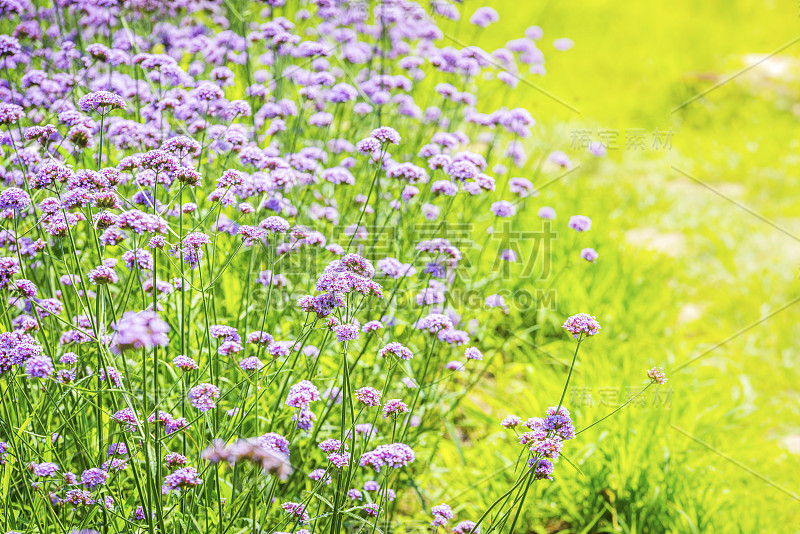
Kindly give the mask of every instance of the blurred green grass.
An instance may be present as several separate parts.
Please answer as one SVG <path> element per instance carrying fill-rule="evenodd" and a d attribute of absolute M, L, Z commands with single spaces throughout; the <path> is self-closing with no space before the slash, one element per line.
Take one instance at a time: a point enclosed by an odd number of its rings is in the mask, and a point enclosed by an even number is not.
<path fill-rule="evenodd" d="M 792 193 L 797 183 L 800 94 L 800 42 L 672 113 L 675 108 L 761 58 L 800 36 L 798 5 L 783 2 L 623 3 L 609 1 L 526 3 L 503 1 L 493 3 L 501 22 L 477 34 L 477 44 L 490 51 L 534 24 L 543 27 L 547 75 L 534 83 L 581 111 L 575 113 L 531 87 L 520 87 L 513 100 L 488 99 L 482 105 L 526 106 L 538 121 L 534 140 L 539 151 L 562 149 L 583 166 L 543 192 L 535 204 L 556 207 L 561 239 L 566 238 L 566 218 L 575 213 L 589 214 L 595 222 L 586 244 L 554 247 L 554 255 L 575 255 L 581 246 L 593 246 L 602 254 L 596 265 L 572 265 L 558 282 L 557 312 L 514 311 L 506 317 L 498 309 L 481 317 L 491 341 L 506 343 L 476 395 L 454 415 L 455 423 L 426 487 L 441 487 L 441 498 L 458 507 L 457 517 L 475 516 L 511 485 L 517 441 L 497 424 L 504 415 L 537 416 L 559 399 L 572 345 L 542 335 L 561 317 L 583 310 L 596 315 L 605 328 L 583 348 L 572 385 L 594 393 L 594 405 L 569 406 L 580 429 L 613 409 L 596 401 L 599 389 L 645 385 L 644 369 L 662 364 L 671 379 L 661 390 L 670 401 L 631 407 L 570 442 L 563 452 L 578 469 L 560 461 L 555 483 L 539 485 L 524 511 L 521 532 L 796 532 L 800 526 L 798 463 L 800 428 L 797 306 L 791 306 L 764 321 L 758 321 L 800 296 L 797 280 L 800 246 L 800 222 Z M 611 150 L 603 160 L 590 160 L 570 143 L 574 130 L 673 130 L 671 150 Z M 712 446 L 775 485 L 685 436 L 676 427 Z M 576 47 L 566 52 L 553 51 L 552 40 L 570 36 Z M 524 216 L 538 228 L 533 205 Z M 702 355 L 697 361 L 670 374 L 685 361 Z M 526 281 L 510 276 L 519 290 Z M 466 14 L 481 4 L 467 3 Z"/>

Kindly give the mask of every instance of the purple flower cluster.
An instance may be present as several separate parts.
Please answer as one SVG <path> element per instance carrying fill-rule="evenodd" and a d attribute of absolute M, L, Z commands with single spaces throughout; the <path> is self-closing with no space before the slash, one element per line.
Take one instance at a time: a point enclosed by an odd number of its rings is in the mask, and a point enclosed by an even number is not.
<path fill-rule="evenodd" d="M 597 334 L 601 328 L 601 327 L 595 317 L 584 313 L 579 313 L 568 318 L 562 326 L 563 329 L 572 334 L 575 339 L 579 339 L 582 336 L 593 336 Z"/>
<path fill-rule="evenodd" d="M 188 394 L 188 398 L 191 405 L 202 412 L 206 412 L 217 407 L 215 401 L 220 397 L 220 389 L 212 384 L 204 383 L 193 387 Z"/>
<path fill-rule="evenodd" d="M 538 26 L 490 51 L 445 41 L 439 23 L 460 19 L 460 2 L 366 2 L 356 10 L 347 2 L 270 0 L 233 7 L 216 1 L 97 0 L 92 2 L 0 0 L 0 14 L 10 35 L 0 35 L 0 62 L 10 76 L 0 85 L 0 218 L 0 286 L 8 307 L 0 344 L 0 369 L 8 385 L 16 420 L 49 421 L 45 436 L 23 433 L 18 452 L 0 442 L 0 460 L 24 450 L 31 473 L 13 469 L 9 484 L 48 495 L 62 522 L 99 529 L 109 512 L 152 530 L 175 530 L 189 508 L 199 525 L 224 509 L 232 524 L 260 513 L 260 499 L 224 506 L 224 491 L 250 475 L 235 464 L 247 461 L 280 479 L 281 527 L 290 530 L 309 520 L 308 484 L 320 495 L 313 530 L 337 530 L 344 514 L 377 517 L 408 488 L 405 477 L 364 482 L 369 473 L 402 468 L 417 460 L 412 447 L 434 447 L 425 435 L 445 414 L 450 399 L 462 398 L 482 375 L 483 343 L 489 343 L 480 302 L 511 315 L 500 288 L 487 289 L 473 311 L 454 296 L 492 286 L 475 281 L 496 279 L 451 236 L 452 222 L 472 224 L 484 214 L 510 228 L 516 216 L 556 217 L 552 208 L 534 205 L 538 194 L 529 178 L 534 117 L 524 108 L 494 107 L 480 93 L 488 86 L 510 91 L 529 74 L 545 74 Z M 537 477 L 548 477 L 564 441 L 575 435 L 568 413 L 557 410 L 541 420 L 504 419 L 505 428 L 523 427 Z M 159 496 L 200 486 L 204 471 L 189 465 L 198 455 L 216 470 L 214 487 L 195 496 Z M 581 313 L 563 326 L 578 339 L 598 333 L 597 321 Z M 468 18 L 477 31 L 499 21 L 496 9 L 481 6 Z M 570 156 L 558 150 L 540 156 L 544 168 L 573 168 Z M 355 507 L 343 512 L 331 484 L 338 475 Z M 443 503 L 432 508 L 434 529 L 454 519 L 453 509 Z M 502 268 L 515 269 L 519 249 L 501 251 Z M 574 216 L 568 226 L 582 233 L 591 229 L 589 217 Z M 108 457 L 88 464 L 78 451 L 107 451 Z M 290 448 L 300 476 L 288 478 Z M 463 520 L 452 531 L 467 533 L 477 525 Z M 258 437 L 222 441 L 249 429 Z M 598 255 L 585 247 L 579 255 L 593 263 Z M 31 521 L 23 505 L 15 522 Z M 658 384 L 666 379 L 652 369 L 647 375 Z M 568 49 L 572 43 L 561 38 L 555 48 Z"/>
<path fill-rule="evenodd" d="M 116 352 L 123 352 L 127 350 L 144 349 L 150 349 L 156 346 L 166 346 L 169 341 L 167 334 L 170 330 L 169 325 L 154 312 L 149 310 L 139 312 L 127 311 L 115 325 L 116 332 L 112 338 L 113 342 L 112 349 Z"/>
<path fill-rule="evenodd" d="M 126 104 L 123 98 L 116 94 L 106 91 L 97 91 L 88 94 L 79 99 L 78 103 L 78 107 L 82 112 L 95 111 L 103 115 L 114 109 L 126 109 Z"/>
<path fill-rule="evenodd" d="M 651 379 L 654 384 L 662 385 L 666 383 L 668 379 L 667 379 L 666 375 L 660 367 L 655 367 L 647 370 L 647 376 Z"/>
<path fill-rule="evenodd" d="M 192 467 L 183 467 L 165 476 L 162 488 L 162 493 L 166 494 L 175 491 L 179 492 L 182 490 L 190 489 L 200 485 L 202 481 L 196 469 Z"/>
<path fill-rule="evenodd" d="M 359 464 L 362 466 L 368 466 L 372 468 L 377 472 L 380 472 L 381 468 L 385 466 L 390 468 L 397 469 L 407 466 L 415 460 L 415 455 L 413 450 L 409 446 L 402 443 L 391 443 L 393 444 L 380 445 L 373 450 L 364 453 L 361 457 Z"/>

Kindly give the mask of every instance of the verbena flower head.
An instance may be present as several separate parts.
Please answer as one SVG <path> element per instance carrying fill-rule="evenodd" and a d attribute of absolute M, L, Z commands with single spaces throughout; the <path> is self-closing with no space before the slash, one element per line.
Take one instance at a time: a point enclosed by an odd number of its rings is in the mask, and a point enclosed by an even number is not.
<path fill-rule="evenodd" d="M 97 468 L 92 468 L 84 471 L 81 475 L 81 483 L 89 489 L 92 489 L 99 485 L 105 485 L 108 475 L 107 471 Z"/>
<path fill-rule="evenodd" d="M 501 421 L 501 425 L 505 428 L 514 428 L 522 423 L 521 417 L 514 415 L 510 415 L 506 417 Z"/>
<path fill-rule="evenodd" d="M 126 431 L 131 432 L 135 432 L 138 427 L 138 419 L 136 413 L 130 408 L 125 408 L 118 411 L 111 416 L 111 419 L 123 425 Z"/>
<path fill-rule="evenodd" d="M 551 220 L 556 218 L 556 213 L 554 209 L 550 207 L 545 206 L 538 210 L 537 215 L 542 219 Z"/>
<path fill-rule="evenodd" d="M 7 103 L 0 103 L 0 124 L 8 125 L 17 123 L 24 115 L 24 111 L 22 107 L 15 104 Z"/>
<path fill-rule="evenodd" d="M 346 449 L 346 444 L 344 444 L 340 441 L 336 439 L 326 439 L 319 444 L 319 448 L 325 452 L 329 453 L 336 452 L 342 449 L 343 445 L 344 445 Z"/>
<path fill-rule="evenodd" d="M 509 201 L 502 200 L 492 204 L 491 209 L 492 213 L 496 216 L 505 218 L 513 216 L 516 212 L 515 206 Z"/>
<path fill-rule="evenodd" d="M 42 378 L 46 378 L 53 374 L 55 371 L 52 361 L 48 356 L 42 355 L 38 355 L 32 357 L 25 362 L 25 370 L 27 375 L 31 377 Z"/>
<path fill-rule="evenodd" d="M 491 24 L 499 21 L 499 16 L 496 10 L 490 7 L 486 6 L 484 7 L 479 7 L 470 18 L 470 22 L 475 25 L 484 28 Z"/>
<path fill-rule="evenodd" d="M 106 114 L 113 109 L 126 109 L 126 104 L 123 98 L 115 94 L 108 91 L 96 91 L 83 96 L 78 102 L 78 106 L 80 110 L 85 112 L 90 111 L 96 111 L 101 114 Z"/>
<path fill-rule="evenodd" d="M 192 467 L 186 467 L 178 469 L 172 473 L 165 476 L 162 488 L 162 493 L 166 494 L 173 491 L 181 492 L 181 490 L 190 489 L 200 485 L 202 481 L 196 469 Z"/>
<path fill-rule="evenodd" d="M 112 351 L 119 353 L 129 350 L 144 349 L 150 349 L 155 346 L 166 346 L 169 341 L 167 334 L 170 330 L 168 324 L 153 311 L 148 310 L 137 312 L 125 312 L 120 320 L 114 325 L 116 332 L 112 338 Z"/>
<path fill-rule="evenodd" d="M 661 385 L 665 384 L 668 380 L 665 373 L 663 372 L 662 368 L 658 367 L 654 367 L 647 371 L 647 375 L 652 381 L 654 383 Z"/>
<path fill-rule="evenodd" d="M 358 325 L 349 324 L 340 325 L 334 326 L 332 330 L 336 334 L 337 340 L 341 342 L 348 341 L 352 341 L 358 338 L 360 331 Z"/>
<path fill-rule="evenodd" d="M 474 521 L 468 520 L 464 520 L 455 525 L 452 530 L 452 534 L 471 534 L 475 532 L 476 524 Z"/>
<path fill-rule="evenodd" d="M 32 466 L 32 469 L 34 476 L 41 477 L 52 477 L 59 471 L 59 467 L 56 463 L 50 462 L 43 462 Z"/>
<path fill-rule="evenodd" d="M 571 217 L 568 223 L 569 228 L 576 230 L 578 232 L 584 232 L 590 230 L 592 223 L 591 219 L 589 217 L 581 215 L 576 215 Z"/>
<path fill-rule="evenodd" d="M 431 523 L 432 527 L 436 528 L 440 526 L 446 526 L 448 521 L 454 517 L 454 514 L 451 507 L 448 505 L 443 503 L 432 507 L 431 510 L 434 519 Z"/>
<path fill-rule="evenodd" d="M 399 399 L 390 399 L 385 402 L 383 408 L 384 418 L 391 416 L 397 418 L 400 414 L 407 413 L 409 409 L 406 403 Z"/>
<path fill-rule="evenodd" d="M 464 353 L 465 357 L 469 360 L 474 360 L 479 361 L 483 360 L 483 355 L 480 350 L 475 347 L 466 348 Z"/>
<path fill-rule="evenodd" d="M 309 380 L 303 380 L 292 386 L 291 387 L 286 400 L 286 405 L 297 408 L 308 408 L 311 402 L 322 400 L 321 399 L 318 389 Z"/>
<path fill-rule="evenodd" d="M 304 523 L 309 521 L 310 517 L 306 510 L 305 506 L 303 504 L 294 502 L 284 502 L 280 507 L 288 514 L 295 517 L 300 523 Z"/>
<path fill-rule="evenodd" d="M 593 336 L 597 334 L 601 328 L 601 327 L 595 317 L 584 313 L 579 313 L 568 318 L 562 326 L 565 330 L 573 335 L 573 337 L 577 339 L 583 335 L 589 336 Z"/>
<path fill-rule="evenodd" d="M 4 210 L 21 211 L 27 209 L 31 203 L 30 196 L 22 189 L 15 187 L 10 187 L 0 191 L 0 210 Z"/>
<path fill-rule="evenodd" d="M 363 454 L 360 460 L 360 466 L 368 466 L 379 472 L 385 466 L 392 468 L 401 468 L 407 466 L 415 460 L 415 455 L 413 450 L 409 446 L 402 443 L 391 443 L 393 444 L 380 445 L 373 450 Z"/>
<path fill-rule="evenodd" d="M 199 369 L 199 367 L 195 360 L 187 356 L 183 355 L 179 355 L 174 358 L 172 363 L 181 370 L 185 372 Z"/>
<path fill-rule="evenodd" d="M 589 262 L 595 263 L 599 256 L 599 254 L 592 248 L 583 248 L 580 253 L 581 258 Z"/>
<path fill-rule="evenodd" d="M 398 132 L 392 128 L 387 126 L 382 126 L 375 129 L 371 132 L 371 137 L 378 140 L 379 142 L 387 144 L 392 144 L 396 145 L 400 143 L 401 138 Z"/>
<path fill-rule="evenodd" d="M 452 330 L 453 328 L 452 320 L 448 316 L 438 313 L 432 313 L 420 320 L 415 324 L 418 329 L 427 331 L 432 334 L 435 334 L 444 330 Z"/>
<path fill-rule="evenodd" d="M 215 402 L 220 396 L 220 390 L 215 385 L 204 383 L 196 386 L 191 389 L 188 395 L 189 403 L 201 412 L 206 412 L 217 407 Z"/>
<path fill-rule="evenodd" d="M 412 351 L 398 342 L 390 342 L 378 351 L 378 355 L 383 358 L 387 358 L 390 356 L 394 356 L 402 360 L 409 360 L 413 358 L 413 354 Z"/>
<path fill-rule="evenodd" d="M 381 397 L 382 396 L 381 392 L 374 388 L 370 387 L 364 387 L 356 390 L 355 395 L 357 399 L 367 407 L 372 407 L 380 405 Z"/>

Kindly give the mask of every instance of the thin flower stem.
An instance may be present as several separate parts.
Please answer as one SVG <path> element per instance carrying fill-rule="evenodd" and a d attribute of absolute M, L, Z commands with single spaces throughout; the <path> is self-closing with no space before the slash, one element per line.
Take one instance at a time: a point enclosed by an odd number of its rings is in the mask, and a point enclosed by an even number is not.
<path fill-rule="evenodd" d="M 576 436 L 588 430 L 603 421 L 609 418 L 621 410 L 641 395 L 645 393 L 653 384 L 655 382 L 651 382 L 634 396 L 608 414 L 576 432 Z"/>

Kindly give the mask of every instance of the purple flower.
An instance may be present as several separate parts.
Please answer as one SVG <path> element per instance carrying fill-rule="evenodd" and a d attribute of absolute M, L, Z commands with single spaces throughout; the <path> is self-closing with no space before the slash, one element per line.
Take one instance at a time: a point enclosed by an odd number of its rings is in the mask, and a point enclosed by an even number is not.
<path fill-rule="evenodd" d="M 364 387 L 356 390 L 355 394 L 356 398 L 366 406 L 371 407 L 377 406 L 380 404 L 381 396 L 382 396 L 381 392 L 374 388 L 370 387 Z"/>
<path fill-rule="evenodd" d="M 303 504 L 294 502 L 286 502 L 281 505 L 281 507 L 288 515 L 295 516 L 300 523 L 304 523 L 309 521 L 310 517 L 306 510 L 305 506 Z"/>
<path fill-rule="evenodd" d="M 393 444 L 379 445 L 376 449 L 367 452 L 363 454 L 360 460 L 360 465 L 372 467 L 375 471 L 379 472 L 382 467 L 387 466 L 391 468 L 399 468 L 404 467 L 411 463 L 415 460 L 415 455 L 413 451 L 409 446 L 402 443 L 391 443 Z"/>
<path fill-rule="evenodd" d="M 81 483 L 88 488 L 92 489 L 99 485 L 105 485 L 108 475 L 107 471 L 97 468 L 92 468 L 84 471 L 81 475 Z"/>
<path fill-rule="evenodd" d="M 338 451 L 342 449 L 343 443 L 336 439 L 327 439 L 319 444 L 319 448 L 325 452 L 330 453 Z"/>
<path fill-rule="evenodd" d="M 215 402 L 220 396 L 220 389 L 213 385 L 208 383 L 202 383 L 192 388 L 189 393 L 188 397 L 190 404 L 200 411 L 202 412 L 206 412 L 217 407 Z"/>
<path fill-rule="evenodd" d="M 371 155 L 379 153 L 381 149 L 381 142 L 373 137 L 369 137 L 362 140 L 356 143 L 355 147 L 358 152 L 367 155 Z"/>
<path fill-rule="evenodd" d="M 125 408 L 118 411 L 111 416 L 111 419 L 116 421 L 121 424 L 125 425 L 126 431 L 131 432 L 136 432 L 138 425 L 138 420 L 135 412 L 130 408 Z"/>
<path fill-rule="evenodd" d="M 530 449 L 536 456 L 553 459 L 557 459 L 560 455 L 563 444 L 562 439 L 558 436 L 551 437 L 547 437 L 534 441 L 531 445 Z"/>
<path fill-rule="evenodd" d="M 344 324 L 333 327 L 333 331 L 336 335 L 338 341 L 343 342 L 348 341 L 352 341 L 358 338 L 360 332 L 358 325 L 348 324 Z"/>
<path fill-rule="evenodd" d="M 556 213 L 554 209 L 546 206 L 539 209 L 537 215 L 542 219 L 551 220 L 556 218 Z"/>
<path fill-rule="evenodd" d="M 38 355 L 32 357 L 25 362 L 25 370 L 28 375 L 32 377 L 42 378 L 46 378 L 54 373 L 54 367 L 50 358 L 44 355 Z"/>
<path fill-rule="evenodd" d="M 584 313 L 579 313 L 568 318 L 562 326 L 567 331 L 574 335 L 572 336 L 577 339 L 582 335 L 593 336 L 597 334 L 601 327 L 595 317 Z"/>
<path fill-rule="evenodd" d="M 522 422 L 521 418 L 515 415 L 509 415 L 502 420 L 500 424 L 505 428 L 513 428 L 517 426 Z"/>
<path fill-rule="evenodd" d="M 287 233 L 291 227 L 289 223 L 284 219 L 278 216 L 270 216 L 265 219 L 259 223 L 259 227 L 270 231 L 274 233 Z"/>
<path fill-rule="evenodd" d="M 465 357 L 469 360 L 477 360 L 479 361 L 483 359 L 483 355 L 480 350 L 475 347 L 466 348 L 464 353 Z"/>
<path fill-rule="evenodd" d="M 185 372 L 199 369 L 198 364 L 191 358 L 184 355 L 179 355 L 173 358 L 172 364 Z"/>
<path fill-rule="evenodd" d="M 396 145 L 400 143 L 401 138 L 398 132 L 392 128 L 387 126 L 382 126 L 375 129 L 371 132 L 371 137 L 378 140 L 379 142 L 387 144 L 392 144 Z"/>
<path fill-rule="evenodd" d="M 509 191 L 517 194 L 521 197 L 525 197 L 535 194 L 535 190 L 532 183 L 528 179 L 519 177 L 509 179 Z"/>
<path fill-rule="evenodd" d="M 164 466 L 173 469 L 179 466 L 183 466 L 187 464 L 187 458 L 181 454 L 174 452 L 172 452 L 167 454 L 164 458 Z"/>
<path fill-rule="evenodd" d="M 454 534 L 471 534 L 475 531 L 476 523 L 470 520 L 465 520 L 458 523 L 457 525 L 453 527 L 452 532 Z"/>
<path fill-rule="evenodd" d="M 259 444 L 264 448 L 268 450 L 281 453 L 289 457 L 289 441 L 283 436 L 273 432 L 262 435 L 258 439 Z"/>
<path fill-rule="evenodd" d="M 178 491 L 195 487 L 202 483 L 202 479 L 200 478 L 196 469 L 192 467 L 184 467 L 166 476 L 162 488 L 162 493 L 166 494 L 172 491 Z"/>
<path fill-rule="evenodd" d="M 93 268 L 87 273 L 87 277 L 93 285 L 104 285 L 119 282 L 119 278 L 114 269 L 103 265 Z"/>
<path fill-rule="evenodd" d="M 320 468 L 314 470 L 308 475 L 310 479 L 320 481 L 320 480 L 326 485 L 330 485 L 332 482 L 332 478 L 330 474 L 328 474 L 325 470 Z"/>
<path fill-rule="evenodd" d="M 452 510 L 450 506 L 444 503 L 432 507 L 431 512 L 434 518 L 430 525 L 435 528 L 441 526 L 446 526 L 448 520 L 452 519 L 454 515 Z"/>
<path fill-rule="evenodd" d="M 571 162 L 568 156 L 564 152 L 560 151 L 554 151 L 548 156 L 548 160 L 555 164 L 567 169 L 571 168 L 572 166 Z"/>
<path fill-rule="evenodd" d="M 383 358 L 386 358 L 391 355 L 403 360 L 409 360 L 413 358 L 413 354 L 411 350 L 397 342 L 391 342 L 378 351 L 378 355 Z"/>
<path fill-rule="evenodd" d="M 416 322 L 416 328 L 420 330 L 425 330 L 432 334 L 435 334 L 443 330 L 449 330 L 453 329 L 452 321 L 448 316 L 437 313 L 432 313 Z"/>
<path fill-rule="evenodd" d="M 121 442 L 116 443 L 112 443 L 109 447 L 107 452 L 109 456 L 117 455 L 120 456 L 127 456 L 128 452 L 127 446 Z"/>
<path fill-rule="evenodd" d="M 399 415 L 403 413 L 407 413 L 409 410 L 407 405 L 399 399 L 390 399 L 385 402 L 383 408 L 384 418 L 391 416 L 395 418 Z"/>
<path fill-rule="evenodd" d="M 96 502 L 92 493 L 87 490 L 72 489 L 67 491 L 65 495 L 64 501 L 74 505 L 90 506 L 95 504 Z"/>
<path fill-rule="evenodd" d="M 654 383 L 661 385 L 665 384 L 668 380 L 666 376 L 661 367 L 655 367 L 648 370 L 647 375 L 652 381 Z"/>
<path fill-rule="evenodd" d="M 21 211 L 27 209 L 31 203 L 30 196 L 24 191 L 16 187 L 10 187 L 1 191 L 0 192 L 0 210 L 6 210 Z"/>
<path fill-rule="evenodd" d="M 375 320 L 367 322 L 363 327 L 361 331 L 365 333 L 376 331 L 384 328 L 383 324 L 380 321 Z"/>
<path fill-rule="evenodd" d="M 78 102 L 78 106 L 80 110 L 85 112 L 90 111 L 96 111 L 102 115 L 106 114 L 113 109 L 126 109 L 126 104 L 123 98 L 113 93 L 106 91 L 97 91 L 83 96 Z"/>
<path fill-rule="evenodd" d="M 236 329 L 232 327 L 224 325 L 211 325 L 209 329 L 211 337 L 222 340 L 223 342 L 230 341 L 241 342 L 241 337 Z"/>
<path fill-rule="evenodd" d="M 502 200 L 492 204 L 491 209 L 492 213 L 498 217 L 501 217 L 505 218 L 513 216 L 516 212 L 515 206 L 509 201 Z"/>
<path fill-rule="evenodd" d="M 589 262 L 594 263 L 600 255 L 592 248 L 583 248 L 580 253 L 581 258 Z"/>
<path fill-rule="evenodd" d="M 591 227 L 592 222 L 590 218 L 582 215 L 576 215 L 571 217 L 568 223 L 568 227 L 577 231 L 578 232 L 583 232 L 588 231 Z"/>
<path fill-rule="evenodd" d="M 142 521 L 146 520 L 147 516 L 147 509 L 141 506 L 137 506 L 131 513 L 130 518 L 131 521 Z"/>
<path fill-rule="evenodd" d="M 22 117 L 24 116 L 24 111 L 22 107 L 14 104 L 4 103 L 0 103 L 0 124 L 6 124 L 4 125 L 14 124 Z"/>
<path fill-rule="evenodd" d="M 51 477 L 60 470 L 57 464 L 50 462 L 45 462 L 38 464 L 34 464 L 33 468 L 33 472 L 34 476 L 41 477 Z"/>
<path fill-rule="evenodd" d="M 170 326 L 158 316 L 156 312 L 149 310 L 138 312 L 129 311 L 124 313 L 122 317 L 114 326 L 116 332 L 113 337 L 112 351 L 119 353 L 128 350 L 149 349 L 155 346 L 166 346 L 169 341 L 167 334 Z"/>
<path fill-rule="evenodd" d="M 487 6 L 485 7 L 479 7 L 470 18 L 470 23 L 478 26 L 484 28 L 499 21 L 499 16 L 496 10 Z"/>
<path fill-rule="evenodd" d="M 334 453 L 330 454 L 327 458 L 335 468 L 341 469 L 348 466 L 350 462 L 351 457 L 349 453 L 345 452 L 343 453 Z"/>
<path fill-rule="evenodd" d="M 257 371 L 264 367 L 264 365 L 259 358 L 255 356 L 251 356 L 240 361 L 240 369 L 247 371 Z"/>
<path fill-rule="evenodd" d="M 410 183 L 424 183 L 428 181 L 427 172 L 422 168 L 408 162 L 393 165 L 388 169 L 386 174 L 389 178 L 406 180 Z"/>
<path fill-rule="evenodd" d="M 565 38 L 559 38 L 553 41 L 553 45 L 556 50 L 561 51 L 565 51 L 571 49 L 574 45 L 573 39 Z"/>
<path fill-rule="evenodd" d="M 607 151 L 606 146 L 602 143 L 598 141 L 593 141 L 587 144 L 587 148 L 590 153 L 595 156 L 599 157 L 603 157 L 607 155 Z"/>
<path fill-rule="evenodd" d="M 318 389 L 309 380 L 302 380 L 291 387 L 287 396 L 286 405 L 291 407 L 300 408 L 308 408 L 311 402 L 321 400 L 321 399 Z"/>

